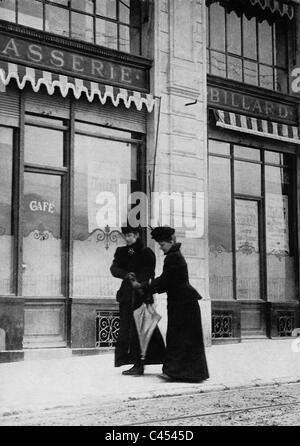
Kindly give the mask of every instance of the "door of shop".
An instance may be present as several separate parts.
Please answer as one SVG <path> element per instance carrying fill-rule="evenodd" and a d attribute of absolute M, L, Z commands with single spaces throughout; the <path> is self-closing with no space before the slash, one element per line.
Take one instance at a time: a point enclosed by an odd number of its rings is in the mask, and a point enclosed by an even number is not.
<path fill-rule="evenodd" d="M 260 199 L 244 198 L 235 198 L 234 202 L 235 214 L 235 246 L 236 296 L 241 305 L 241 336 L 246 338 L 253 337 L 266 337 L 266 309 L 265 302 L 262 298 L 264 281 L 261 255 L 262 249 L 261 243 L 262 237 L 261 216 L 262 208 Z"/>
<path fill-rule="evenodd" d="M 22 235 L 22 293 L 25 299 L 24 320 L 24 348 L 50 347 L 61 347 L 66 345 L 66 297 L 67 279 L 66 275 L 67 267 L 67 233 L 66 220 L 68 210 L 67 201 L 67 188 L 68 172 L 65 166 L 65 156 L 64 151 L 66 140 L 65 128 L 62 121 L 27 117 L 24 138 L 24 149 L 23 196 L 21 201 Z"/>

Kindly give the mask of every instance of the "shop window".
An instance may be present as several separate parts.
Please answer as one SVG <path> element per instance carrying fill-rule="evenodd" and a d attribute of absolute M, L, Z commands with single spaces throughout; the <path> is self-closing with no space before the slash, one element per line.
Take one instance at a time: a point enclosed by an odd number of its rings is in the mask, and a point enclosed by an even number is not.
<path fill-rule="evenodd" d="M 64 135 L 62 131 L 47 128 L 43 128 L 27 125 L 25 128 L 25 142 L 24 159 L 25 163 L 37 164 L 60 167 L 63 167 L 64 161 L 63 151 L 64 143 Z M 43 142 L 41 147 L 41 141 Z"/>
<path fill-rule="evenodd" d="M 209 140 L 209 198 L 210 294 L 213 300 L 237 299 L 242 300 L 267 300 L 273 302 L 289 302 L 297 299 L 297 263 L 295 246 L 297 246 L 295 223 L 294 194 L 294 177 L 293 166 L 295 162 L 293 155 L 259 149 L 212 140 Z"/>
<path fill-rule="evenodd" d="M 87 124 L 77 123 L 76 128 L 75 142 L 74 203 L 73 247 L 73 296 L 82 296 L 110 298 L 114 298 L 119 285 L 118 280 L 110 275 L 109 270 L 116 247 L 124 244 L 124 240 L 119 230 L 120 226 L 125 222 L 128 210 L 127 194 L 139 189 L 138 146 L 130 141 L 131 134 L 110 129 L 103 128 Z M 122 216 L 125 220 L 121 222 Z"/>
<path fill-rule="evenodd" d="M 22 25 L 41 30 L 43 29 L 43 4 L 40 2 L 29 0 L 21 0 L 23 1 L 18 1 L 17 18 L 18 23 Z"/>
<path fill-rule="evenodd" d="M 58 296 L 62 295 L 62 249 L 61 202 L 62 182 L 61 176 L 45 173 L 41 174 L 36 172 L 25 172 L 24 177 L 23 240 L 23 260 L 24 264 L 23 277 L 23 296 Z"/>
<path fill-rule="evenodd" d="M 13 216 L 13 194 L 12 196 L 13 185 L 13 129 L 6 127 L 0 127 L 0 155 L 1 159 L 0 168 L 0 258 L 5 260 L 0 262 L 0 294 L 4 295 L 8 295 L 14 292 L 13 276 L 14 272 L 14 255 L 13 257 L 14 243 Z"/>
<path fill-rule="evenodd" d="M 0 19 L 5 20 L 65 37 L 87 42 L 134 54 L 141 54 L 142 5 L 140 0 L 56 0 L 1 0 L 0 5 Z"/>
<path fill-rule="evenodd" d="M 217 1 L 210 4 L 207 8 L 208 31 L 207 36 L 208 58 L 208 73 L 218 76 L 288 94 L 288 84 L 289 48 L 293 46 L 287 44 L 292 32 L 292 27 L 286 19 L 268 21 L 267 18 L 260 18 L 232 10 L 228 11 Z"/>
<path fill-rule="evenodd" d="M 233 279 L 232 260 L 233 256 L 232 247 L 232 220 L 231 197 L 231 188 L 230 159 L 227 157 L 215 156 L 211 156 L 209 160 L 209 219 L 210 249 L 209 257 L 210 273 L 210 294 L 212 299 L 233 299 Z M 229 144 L 210 141 L 209 148 L 211 154 L 220 155 L 229 155 L 230 148 Z"/>
<path fill-rule="evenodd" d="M 266 165 L 265 171 L 266 185 L 265 205 L 266 221 L 266 243 L 267 265 L 268 274 L 267 279 L 268 300 L 275 302 L 296 299 L 295 290 L 296 265 L 295 264 L 295 252 L 291 227 L 293 223 L 292 194 L 292 170 L 291 159 L 287 156 L 282 155 L 279 157 L 277 153 L 270 152 L 269 159 L 273 165 Z"/>
<path fill-rule="evenodd" d="M 64 260 L 66 221 L 66 201 L 67 171 L 64 154 L 66 137 L 62 120 L 39 117 L 35 115 L 26 114 L 25 120 L 24 145 L 24 181 L 22 203 L 23 259 L 22 282 L 22 292 L 24 296 L 41 296 L 48 297 L 61 296 L 65 294 L 66 267 Z"/>

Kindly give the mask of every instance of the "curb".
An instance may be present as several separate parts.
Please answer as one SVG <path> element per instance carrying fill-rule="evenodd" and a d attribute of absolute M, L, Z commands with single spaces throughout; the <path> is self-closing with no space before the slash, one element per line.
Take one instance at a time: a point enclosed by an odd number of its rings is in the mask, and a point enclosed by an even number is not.
<path fill-rule="evenodd" d="M 76 406 L 80 403 L 80 407 L 84 408 L 85 407 L 102 404 L 116 402 L 121 400 L 122 402 L 171 397 L 182 396 L 187 395 L 206 394 L 214 392 L 228 391 L 233 390 L 252 389 L 260 387 L 269 387 L 287 384 L 294 384 L 300 382 L 300 377 L 281 377 L 268 380 L 256 379 L 244 384 L 210 384 L 212 385 L 207 384 L 200 388 L 197 386 L 187 388 L 181 387 L 155 391 L 147 391 L 134 394 L 105 395 L 90 402 L 87 402 L 87 396 L 82 396 L 75 400 L 62 403 L 49 403 L 45 405 L 37 405 L 32 408 L 28 407 L 23 409 L 8 407 L 0 409 L 0 420 L 11 416 L 26 415 L 35 413 L 40 411 L 70 409 Z"/>

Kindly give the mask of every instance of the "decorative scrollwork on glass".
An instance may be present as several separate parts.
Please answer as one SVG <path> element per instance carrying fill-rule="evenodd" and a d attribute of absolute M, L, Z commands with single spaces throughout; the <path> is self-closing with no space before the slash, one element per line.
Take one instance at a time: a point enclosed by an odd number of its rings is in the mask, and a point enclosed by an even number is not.
<path fill-rule="evenodd" d="M 50 233 L 47 231 L 35 230 L 33 233 L 33 235 L 34 239 L 42 241 L 48 240 L 50 236 Z"/>
<path fill-rule="evenodd" d="M 96 344 L 95 342 L 96 347 L 114 347 L 116 343 L 119 331 L 120 322 L 119 313 L 116 311 L 105 311 L 97 310 L 96 315 Z"/>
<path fill-rule="evenodd" d="M 294 330 L 295 324 L 295 313 L 292 311 L 288 311 L 284 312 L 278 312 L 277 321 L 278 331 L 278 335 L 281 337 L 292 336 L 292 331 Z"/>
<path fill-rule="evenodd" d="M 251 245 L 247 240 L 244 244 L 239 246 L 237 250 L 243 253 L 244 254 L 249 255 L 255 252 L 255 247 Z"/>
<path fill-rule="evenodd" d="M 232 313 L 220 313 L 216 312 L 218 313 L 213 313 L 212 318 L 212 338 L 224 338 L 233 337 L 232 322 L 233 317 Z"/>
<path fill-rule="evenodd" d="M 98 230 L 97 238 L 96 241 L 99 242 L 105 241 L 105 249 L 108 250 L 110 245 L 110 243 L 116 243 L 118 242 L 118 238 L 119 236 L 123 237 L 123 235 L 120 231 L 116 230 L 111 231 L 109 225 L 106 225 L 104 231 L 101 229 Z"/>

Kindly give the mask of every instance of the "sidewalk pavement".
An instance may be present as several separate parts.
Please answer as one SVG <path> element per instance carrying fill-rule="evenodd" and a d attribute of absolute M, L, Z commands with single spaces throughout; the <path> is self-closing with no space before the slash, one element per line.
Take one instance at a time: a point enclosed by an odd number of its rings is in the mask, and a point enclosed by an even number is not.
<path fill-rule="evenodd" d="M 294 382 L 300 381 L 300 339 L 244 341 L 238 344 L 214 345 L 206 349 L 210 378 L 206 381 L 199 384 L 167 382 L 160 377 L 161 371 L 161 365 L 152 365 L 146 366 L 144 375 L 136 377 L 122 375 L 121 371 L 129 367 L 113 368 L 113 351 L 94 356 L 85 356 L 56 359 L 31 360 L 20 362 L 0 364 L 0 417 L 7 415 L 52 408 L 74 406 L 81 406 L 121 400 L 129 400 L 160 397 L 164 396 L 219 391 L 243 387 L 247 387 Z M 297 343 L 299 352 L 293 351 L 292 346 L 293 341 Z"/>

